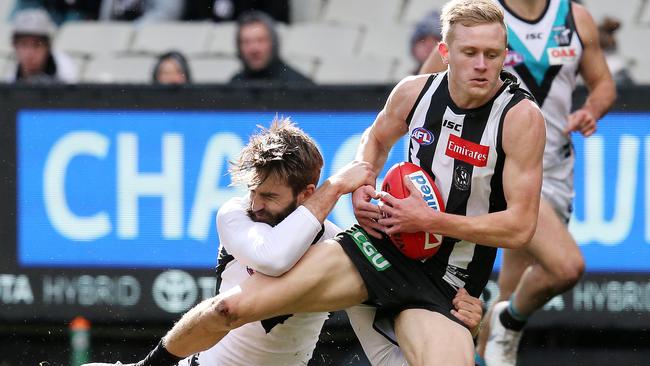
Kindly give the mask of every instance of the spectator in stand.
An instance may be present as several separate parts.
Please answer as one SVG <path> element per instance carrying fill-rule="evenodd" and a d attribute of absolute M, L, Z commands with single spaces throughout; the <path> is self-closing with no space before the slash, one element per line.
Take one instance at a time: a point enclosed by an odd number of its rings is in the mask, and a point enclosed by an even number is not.
<path fill-rule="evenodd" d="M 139 22 L 150 21 L 170 21 L 181 20 L 184 14 L 186 4 L 184 0 L 102 0 L 99 15 L 99 20 L 128 21 L 134 20 Z"/>
<path fill-rule="evenodd" d="M 27 9 L 38 8 L 42 8 L 46 10 L 54 22 L 59 25 L 66 21 L 75 20 L 97 20 L 99 11 L 99 1 L 95 0 L 17 0 L 12 13 L 14 15 L 20 11 Z"/>
<path fill-rule="evenodd" d="M 312 81 L 282 61 L 278 53 L 279 47 L 279 42 L 273 19 L 264 13 L 254 10 L 243 14 L 238 21 L 238 28 L 236 39 L 238 50 L 238 55 L 242 63 L 242 70 L 232 77 L 231 84 L 307 84 L 312 85 Z"/>
<path fill-rule="evenodd" d="M 417 65 L 412 74 L 417 74 L 422 65 L 432 51 L 438 44 L 441 40 L 441 34 L 440 13 L 436 10 L 432 11 L 419 21 L 416 25 L 410 40 L 411 54 L 417 63 Z"/>
<path fill-rule="evenodd" d="M 174 84 L 180 85 L 181 84 L 187 84 L 191 83 L 191 75 L 188 63 L 186 59 L 180 52 L 174 51 L 170 51 L 159 56 L 158 60 L 153 70 L 153 74 L 152 76 L 154 84 L 163 84 L 167 85 Z"/>
<path fill-rule="evenodd" d="M 56 28 L 48 14 L 43 8 L 20 10 L 14 17 L 12 35 L 12 40 L 17 62 L 15 71 L 9 75 L 8 82 L 21 82 L 33 84 L 76 83 L 78 75 L 76 67 L 72 60 L 62 53 L 51 49 L 51 40 Z"/>
<path fill-rule="evenodd" d="M 598 25 L 600 44 L 605 56 L 609 68 L 613 78 L 617 85 L 632 85 L 635 83 L 629 74 L 628 67 L 629 63 L 627 59 L 622 56 L 618 51 L 615 34 L 621 25 L 619 21 L 613 18 L 605 17 L 599 25 Z"/>

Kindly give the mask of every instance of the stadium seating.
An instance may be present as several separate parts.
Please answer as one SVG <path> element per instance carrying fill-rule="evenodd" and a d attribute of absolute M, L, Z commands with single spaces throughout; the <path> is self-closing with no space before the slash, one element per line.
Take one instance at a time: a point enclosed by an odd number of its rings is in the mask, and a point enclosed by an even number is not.
<path fill-rule="evenodd" d="M 291 14 L 291 23 L 310 22 L 314 22 L 320 19 L 324 4 L 323 0 L 290 0 Z"/>
<path fill-rule="evenodd" d="M 225 22 L 223 23 L 217 23 L 211 30 L 211 34 L 207 49 L 207 54 L 234 57 L 237 53 L 236 45 L 235 43 L 237 26 L 235 22 Z"/>
<path fill-rule="evenodd" d="M 208 22 L 163 22 L 159 23 L 148 23 L 140 24 L 132 44 L 131 52 L 153 55 L 157 55 L 172 50 L 176 50 L 188 56 L 206 54 L 212 33 L 213 24 Z"/>
<path fill-rule="evenodd" d="M 630 25 L 635 23 L 640 13 L 641 7 L 645 0 L 618 0 L 614 1 L 592 0 L 582 0 L 582 4 L 589 10 L 592 16 L 597 23 L 601 21 L 606 16 L 616 18 L 626 25 Z"/>
<path fill-rule="evenodd" d="M 414 24 L 421 20 L 424 16 L 430 12 L 435 9 L 440 10 L 447 0 L 409 0 L 405 6 L 404 13 L 402 17 L 402 22 L 409 24 Z"/>
<path fill-rule="evenodd" d="M 93 57 L 106 54 L 122 54 L 128 52 L 133 35 L 135 30 L 132 24 L 127 22 L 104 22 L 82 21 L 65 22 L 58 32 L 54 44 L 55 48 L 66 52 L 72 55 L 80 55 L 88 57 Z"/>
<path fill-rule="evenodd" d="M 0 3 L 0 22 L 7 21 L 8 21 L 12 11 L 15 5 L 15 0 L 1 0 Z"/>
<path fill-rule="evenodd" d="M 290 25 L 278 24 L 281 54 L 286 61 L 304 74 L 328 82 L 339 79 L 347 83 L 358 81 L 384 82 L 386 78 L 385 66 L 390 64 L 389 83 L 396 81 L 412 71 L 415 66 L 409 51 L 409 39 L 414 24 L 433 9 L 440 9 L 447 0 L 383 0 L 380 7 L 374 0 L 291 0 L 292 18 L 295 22 Z M 235 41 L 236 23 L 182 22 L 148 23 L 96 22 L 74 21 L 65 24 L 58 30 L 53 47 L 68 52 L 82 67 L 86 64 L 88 69 L 83 74 L 83 80 L 97 82 L 112 80 L 127 82 L 150 82 L 150 70 L 148 66 L 154 57 L 164 52 L 174 49 L 184 53 L 199 70 L 194 72 L 196 82 L 218 82 L 228 80 L 235 67 L 237 53 Z M 642 46 L 650 37 L 650 0 L 582 0 L 598 22 L 606 15 L 620 19 L 623 25 L 617 36 L 621 56 L 630 60 L 632 76 L 639 82 L 649 82 L 645 66 L 650 60 L 650 51 Z M 0 24 L 0 63 L 6 67 L 13 54 L 10 23 L 6 20 Z M 9 16 L 15 0 L 0 0 L 0 18 Z M 344 62 L 351 62 L 349 68 L 355 69 L 362 60 L 373 60 L 364 71 L 350 75 Z M 137 69 L 119 72 L 106 60 L 115 60 L 126 65 L 133 65 Z M 340 78 L 331 74 L 336 63 L 340 66 Z M 134 76 L 140 68 L 146 69 L 143 76 Z M 220 70 L 213 76 L 209 70 Z"/>
<path fill-rule="evenodd" d="M 11 44 L 11 28 L 10 24 L 6 23 L 0 23 L 0 56 L 5 56 L 9 55 L 13 52 L 13 48 Z"/>
<path fill-rule="evenodd" d="M 152 72 L 155 61 L 154 57 L 140 56 L 116 57 L 112 56 L 100 56 L 91 60 L 86 66 L 81 78 L 83 82 L 94 83 L 150 83 L 152 79 Z"/>
<path fill-rule="evenodd" d="M 380 5 L 374 0 L 356 0 L 352 1 L 346 0 L 329 0 L 326 5 L 324 11 L 323 20 L 329 22 L 367 26 L 375 25 L 394 24 L 398 19 L 402 5 L 402 0 L 382 0 Z"/>
<path fill-rule="evenodd" d="M 361 42 L 360 51 L 360 55 L 367 56 L 390 58 L 397 60 L 410 57 L 409 42 L 409 38 L 412 31 L 411 26 L 400 24 L 387 25 L 375 25 L 367 28 Z"/>
<path fill-rule="evenodd" d="M 189 60 L 189 65 L 192 75 L 193 81 L 197 83 L 227 83 L 231 78 L 240 68 L 240 63 L 238 59 L 232 58 L 193 58 Z"/>
<path fill-rule="evenodd" d="M 650 1 L 646 0 L 642 7 L 641 11 L 639 15 L 638 22 L 641 26 L 646 27 L 650 27 Z"/>
<path fill-rule="evenodd" d="M 413 74 L 417 67 L 415 60 L 409 58 L 400 60 L 395 69 L 393 73 L 393 79 L 392 77 L 393 82 L 398 81 L 405 77 Z"/>
<path fill-rule="evenodd" d="M 289 56 L 297 55 L 302 56 L 311 56 L 319 59 L 332 55 L 336 55 L 347 56 L 356 54 L 358 49 L 361 36 L 361 32 L 357 27 L 351 26 L 336 25 L 323 23 L 303 23 L 294 25 L 287 30 L 280 44 L 281 54 Z"/>
<path fill-rule="evenodd" d="M 392 82 L 392 74 L 395 66 L 392 60 L 366 57 L 337 56 L 323 59 L 314 76 L 315 83 L 324 84 L 383 84 Z"/>

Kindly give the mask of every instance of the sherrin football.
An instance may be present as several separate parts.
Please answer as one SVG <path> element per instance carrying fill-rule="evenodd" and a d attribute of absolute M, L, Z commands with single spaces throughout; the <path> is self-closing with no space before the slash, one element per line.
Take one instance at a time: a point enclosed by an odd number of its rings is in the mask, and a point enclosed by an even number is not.
<path fill-rule="evenodd" d="M 407 176 L 418 190 L 423 199 L 429 207 L 437 211 L 444 212 L 444 204 L 439 190 L 432 179 L 423 169 L 416 165 L 408 162 L 401 162 L 391 167 L 388 171 L 382 183 L 382 191 L 386 192 L 398 199 L 402 199 L 408 197 L 410 193 L 403 182 L 403 177 Z M 417 232 L 415 233 L 398 233 L 390 236 L 391 240 L 404 255 L 412 259 L 421 260 L 426 259 L 434 255 L 439 249 L 442 239 L 442 235 L 425 232 Z"/>

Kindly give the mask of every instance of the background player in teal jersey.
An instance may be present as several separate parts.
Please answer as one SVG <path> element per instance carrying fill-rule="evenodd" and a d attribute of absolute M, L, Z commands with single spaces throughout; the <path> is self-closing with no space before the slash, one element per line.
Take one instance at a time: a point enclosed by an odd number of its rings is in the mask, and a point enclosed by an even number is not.
<path fill-rule="evenodd" d="M 612 105 L 616 95 L 615 86 L 599 45 L 597 25 L 583 5 L 567 0 L 499 0 L 508 28 L 508 53 L 505 63 L 505 68 L 515 74 L 526 88 L 534 95 L 546 119 L 547 137 L 544 158 L 544 177 L 537 229 L 529 245 L 519 250 L 506 249 L 499 278 L 500 293 L 489 316 L 489 321 L 479 337 L 479 353 L 484 354 L 487 365 L 514 365 L 523 328 L 528 318 L 554 296 L 574 287 L 584 271 L 584 261 L 575 241 L 566 228 L 572 211 L 574 154 L 571 139 L 571 132 L 579 132 L 589 138 L 596 130 L 596 123 Z M 586 101 L 579 109 L 572 111 L 572 93 L 575 89 L 577 74 L 581 75 L 589 91 Z M 421 69 L 422 73 L 438 71 L 446 67 L 434 51 Z"/>

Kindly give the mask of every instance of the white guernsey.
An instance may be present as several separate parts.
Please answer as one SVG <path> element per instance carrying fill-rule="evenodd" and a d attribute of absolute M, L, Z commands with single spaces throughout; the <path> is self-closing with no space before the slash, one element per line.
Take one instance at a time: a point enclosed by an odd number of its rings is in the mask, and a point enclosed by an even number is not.
<path fill-rule="evenodd" d="M 220 208 L 217 217 L 217 228 L 221 246 L 217 271 L 217 291 L 222 292 L 234 287 L 256 272 L 272 276 L 278 276 L 289 270 L 300 258 L 311 244 L 318 241 L 335 237 L 342 230 L 330 221 L 325 219 L 323 226 L 304 206 L 300 206 L 275 226 L 253 221 L 246 212 L 251 203 L 247 197 L 232 198 Z M 182 360 L 178 366 L 210 366 L 225 365 L 240 366 L 261 365 L 276 366 L 307 365 L 315 347 L 324 322 L 329 313 L 302 313 L 249 323 L 230 332 L 221 342 L 209 349 Z M 372 329 L 375 308 L 367 306 L 355 306 L 347 311 L 355 332 L 360 339 L 365 352 L 375 365 L 407 365 L 399 349 Z"/>

